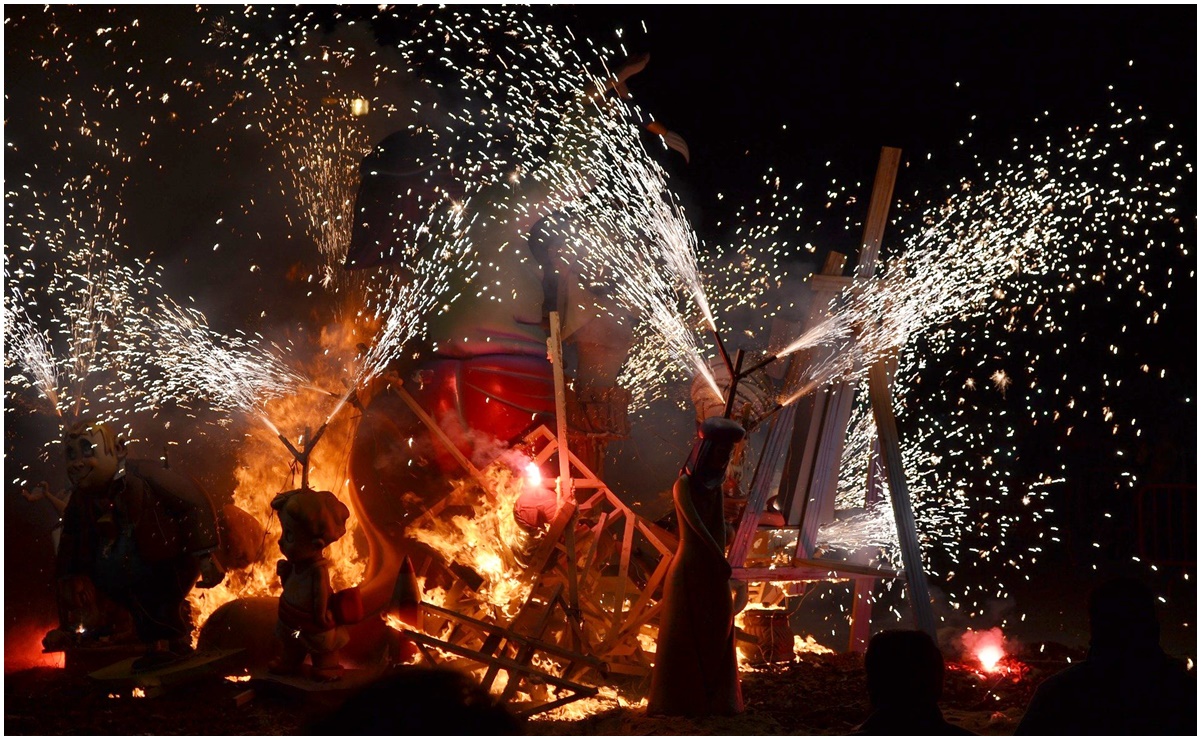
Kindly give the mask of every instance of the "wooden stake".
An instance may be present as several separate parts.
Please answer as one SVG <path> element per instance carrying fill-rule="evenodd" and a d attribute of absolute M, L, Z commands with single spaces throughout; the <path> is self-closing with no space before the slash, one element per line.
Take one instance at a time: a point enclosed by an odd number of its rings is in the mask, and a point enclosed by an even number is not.
<path fill-rule="evenodd" d="M 568 440 L 566 395 L 561 340 L 560 314 L 556 311 L 550 313 L 550 336 L 548 340 L 548 355 L 552 363 L 555 395 L 559 477 L 559 504 L 569 499 L 574 503 L 574 488 L 571 473 Z M 575 506 L 572 517 L 567 525 L 565 543 L 567 566 L 569 617 L 574 620 L 578 619 L 579 607 L 575 537 Z"/>
<path fill-rule="evenodd" d="M 863 243 L 856 269 L 856 277 L 862 279 L 870 278 L 874 272 L 890 207 L 901 156 L 901 149 L 892 147 L 882 147 L 870 201 L 868 216 L 865 222 Z"/>

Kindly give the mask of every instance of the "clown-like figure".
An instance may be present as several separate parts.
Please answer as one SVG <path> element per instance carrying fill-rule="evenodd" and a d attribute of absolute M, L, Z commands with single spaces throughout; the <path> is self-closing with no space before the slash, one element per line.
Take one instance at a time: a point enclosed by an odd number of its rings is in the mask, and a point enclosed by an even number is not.
<path fill-rule="evenodd" d="M 47 649 L 63 649 L 75 643 L 78 628 L 98 626 L 87 622 L 102 600 L 110 601 L 129 611 L 137 636 L 149 651 L 134 668 L 144 668 L 165 663 L 191 651 L 191 625 L 185 600 L 193 586 L 214 587 L 223 580 L 223 572 L 212 556 L 218 546 L 218 525 L 213 505 L 203 490 L 193 481 L 149 461 L 126 460 L 125 445 L 106 424 L 81 422 L 67 430 L 64 447 L 72 494 L 64 512 L 62 534 L 56 562 L 57 591 L 61 625 L 43 639 Z"/>
<path fill-rule="evenodd" d="M 337 652 L 345 646 L 349 638 L 347 631 L 340 623 L 330 582 L 329 562 L 325 557 L 325 548 L 345 534 L 349 510 L 332 492 L 302 489 L 279 494 L 272 502 L 272 508 L 278 511 L 282 530 L 279 547 L 285 558 L 276 564 L 283 588 L 279 603 L 276 635 L 283 645 L 283 657 L 271 667 L 273 672 L 286 675 L 300 673 L 306 657 L 311 656 L 311 677 L 321 681 L 338 680 L 343 675 Z"/>

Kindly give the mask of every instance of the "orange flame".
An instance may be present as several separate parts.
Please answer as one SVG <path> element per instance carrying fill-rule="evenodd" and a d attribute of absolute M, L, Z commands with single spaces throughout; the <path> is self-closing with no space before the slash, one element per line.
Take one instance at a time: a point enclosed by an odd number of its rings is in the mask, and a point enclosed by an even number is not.
<path fill-rule="evenodd" d="M 532 585 L 522 578 L 524 566 L 520 561 L 521 554 L 529 543 L 530 536 L 514 518 L 514 508 L 528 481 L 528 465 L 525 475 L 515 475 L 508 465 L 498 462 L 481 471 L 496 497 L 486 497 L 472 479 L 460 480 L 451 495 L 452 503 L 470 503 L 474 508 L 474 517 L 454 516 L 447 520 L 437 519 L 409 529 L 409 535 L 438 552 L 447 563 L 458 563 L 474 570 L 485 582 L 478 592 L 492 616 L 512 617 L 528 596 Z"/>
<path fill-rule="evenodd" d="M 259 423 L 246 435 L 238 454 L 237 483 L 232 502 L 258 519 L 267 531 L 258 560 L 244 570 L 229 572 L 221 586 L 206 590 L 195 589 L 190 596 L 197 630 L 218 607 L 234 599 L 257 596 L 278 596 L 281 587 L 275 571 L 277 560 L 282 557 L 278 547 L 280 529 L 270 505 L 274 495 L 300 486 L 299 470 L 274 431 Z M 349 493 L 349 453 L 359 414 L 346 405 L 332 419 L 309 459 L 309 487 L 334 492 L 351 511 L 346 534 L 327 549 L 333 589 L 339 590 L 359 584 L 366 570 L 366 556 L 355 547 L 358 518 Z M 358 343 L 365 341 L 364 328 L 351 322 L 324 328 L 319 335 L 306 372 L 316 385 L 341 395 Z M 269 402 L 265 414 L 272 424 L 295 443 L 307 426 L 314 435 L 337 404 L 337 399 L 308 390 Z"/>

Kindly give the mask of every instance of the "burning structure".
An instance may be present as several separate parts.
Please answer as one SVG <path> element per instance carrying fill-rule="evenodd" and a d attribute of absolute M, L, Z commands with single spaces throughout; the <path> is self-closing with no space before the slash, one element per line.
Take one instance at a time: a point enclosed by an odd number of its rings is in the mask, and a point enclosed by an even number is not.
<path fill-rule="evenodd" d="M 762 664 L 792 657 L 793 635 L 779 636 L 772 611 L 818 580 L 854 580 L 853 646 L 862 646 L 876 580 L 904 580 L 922 628 L 934 631 L 922 561 L 967 518 L 962 498 L 914 474 L 915 444 L 899 437 L 893 409 L 905 401 L 897 377 L 914 368 L 910 342 L 993 305 L 1016 274 L 1031 279 L 1070 271 L 1066 234 L 1165 193 L 1148 185 L 1136 195 L 1083 181 L 1076 166 L 1098 154 L 1078 139 L 1064 164 L 1036 159 L 928 212 L 924 227 L 888 260 L 877 259 L 900 152 L 885 153 L 852 278 L 836 253 L 809 282 L 814 297 L 808 316 L 778 328 L 764 352 L 726 354 L 724 315 L 774 286 L 769 257 L 748 244 L 727 269 L 706 257 L 657 157 L 688 152 L 682 140 L 625 97 L 647 59 L 614 53 L 585 58 L 567 38 L 507 10 L 430 16 L 401 48 L 403 61 L 422 75 L 443 64 L 461 86 L 451 103 L 422 86 L 403 117 L 381 88 L 407 74 L 383 61 L 364 78 L 352 43 L 276 38 L 255 49 L 233 15 L 208 20 L 209 44 L 234 51 L 242 61 L 196 86 L 236 79 L 241 87 L 221 115 L 244 115 L 286 155 L 275 171 L 301 211 L 294 216 L 325 262 L 299 285 L 329 291 L 314 332 L 285 341 L 213 330 L 202 312 L 168 299 L 159 267 L 127 260 L 104 240 L 49 240 L 73 269 L 53 276 L 48 294 L 65 304 L 54 319 L 65 344 L 38 322 L 38 260 L 5 257 L 13 290 L 5 330 L 23 379 L 60 413 L 99 412 L 148 437 L 166 408 L 223 415 L 213 430 L 251 423 L 238 445 L 232 501 L 266 529 L 248 562 L 191 600 L 201 650 L 240 648 L 255 667 L 265 667 L 282 586 L 276 564 L 286 552 L 271 502 L 283 491 L 324 491 L 346 506 L 345 536 L 316 538 L 329 547 L 327 592 L 357 591 L 364 619 L 345 621 L 344 663 L 374 670 L 411 660 L 463 668 L 523 715 L 544 712 L 615 687 L 639 695 L 650 686 L 680 534 L 671 519 L 650 518 L 604 480 L 604 444 L 629 436 L 629 412 L 673 384 L 691 385 L 699 419 L 722 414 L 763 433 L 739 448 L 723 490 L 721 551 L 735 581 L 730 608 L 750 606 L 731 633 Z M 303 65 L 323 69 L 316 91 L 304 85 Z M 136 34 L 131 22 L 106 25 L 104 34 Z M 1149 229 L 1162 213 L 1130 209 Z M 1003 392 L 1013 380 L 997 369 L 992 382 Z M 713 298 L 715 282 L 739 288 Z M 29 228 L 31 252 L 43 231 Z"/>

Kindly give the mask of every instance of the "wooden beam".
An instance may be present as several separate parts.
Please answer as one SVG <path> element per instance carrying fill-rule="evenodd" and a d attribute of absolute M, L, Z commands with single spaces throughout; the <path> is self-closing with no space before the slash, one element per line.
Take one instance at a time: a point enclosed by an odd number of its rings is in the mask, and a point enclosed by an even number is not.
<path fill-rule="evenodd" d="M 872 600 L 876 578 L 861 578 L 855 580 L 854 585 L 851 615 L 849 652 L 864 653 L 870 637 Z"/>
<path fill-rule="evenodd" d="M 410 629 L 403 629 L 401 633 L 419 644 L 456 654 L 485 665 L 495 664 L 512 674 L 517 674 L 534 677 L 557 688 L 564 688 L 583 693 L 586 697 L 595 694 L 597 690 L 553 675 L 527 665 L 522 665 L 510 660 L 489 655 L 458 645 L 440 640 Z"/>
<path fill-rule="evenodd" d="M 822 440 L 821 431 L 828 409 L 829 389 L 820 389 L 811 396 L 794 402 L 794 421 L 778 494 L 784 519 L 789 525 L 800 526 L 804 521 L 809 502 L 813 497 L 811 484 L 815 458 Z M 841 276 L 846 262 L 846 256 L 837 252 L 829 252 L 821 273 L 810 276 L 809 283 L 814 294 L 802 325 L 806 331 L 830 318 L 830 305 L 834 298 L 851 284 L 851 278 Z M 820 361 L 829 353 L 828 349 L 813 347 L 791 356 L 784 387 L 790 389 L 799 385 L 803 368 Z M 801 552 L 798 546 L 798 556 L 808 557 L 812 552 Z"/>
<path fill-rule="evenodd" d="M 856 271 L 856 277 L 862 279 L 871 278 L 874 272 L 890 207 L 901 156 L 901 149 L 892 147 L 882 147 L 864 228 L 863 240 Z"/>
<path fill-rule="evenodd" d="M 771 582 L 780 583 L 798 581 L 831 579 L 886 578 L 901 577 L 897 572 L 845 563 L 826 563 L 814 560 L 800 560 L 793 565 L 774 568 L 764 567 L 734 568 L 731 577 L 748 582 Z"/>
<path fill-rule="evenodd" d="M 495 496 L 490 484 L 481 473 L 450 439 L 438 424 L 403 387 L 403 382 L 398 375 L 388 375 L 383 378 L 392 388 L 415 415 L 422 421 L 432 434 L 445 448 L 452 456 L 484 489 L 491 496 Z"/>
<path fill-rule="evenodd" d="M 825 405 L 819 439 L 819 446 L 804 496 L 805 510 L 796 553 L 798 557 L 809 557 L 813 555 L 818 527 L 832 518 L 840 466 L 855 392 L 854 384 L 843 381 L 832 385 L 824 397 Z M 901 153 L 899 149 L 884 146 L 881 151 L 864 229 L 861 248 L 855 274 L 859 284 L 871 278 L 874 273 L 892 199 Z"/>
<path fill-rule="evenodd" d="M 916 532 L 914 515 L 906 481 L 889 383 L 888 359 L 883 358 L 872 365 L 869 371 L 869 394 L 879 437 L 881 457 L 884 463 L 899 539 L 907 584 L 917 626 L 936 640 L 936 627 Z"/>
<path fill-rule="evenodd" d="M 556 418 L 556 440 L 558 447 L 558 455 L 560 486 L 569 488 L 571 479 L 570 464 L 568 456 L 566 394 L 560 333 L 560 317 L 558 312 L 551 312 L 549 317 L 550 325 L 550 336 L 548 340 L 548 356 L 552 364 L 555 396 Z M 559 492 L 564 497 L 571 492 L 565 488 Z"/>
<path fill-rule="evenodd" d="M 627 586 L 629 582 L 629 566 L 632 552 L 633 538 L 636 527 L 635 517 L 627 515 L 624 529 L 620 557 L 618 589 L 616 595 L 616 601 L 613 612 L 613 629 L 618 630 L 622 623 L 624 612 L 624 603 Z"/>
<path fill-rule="evenodd" d="M 460 614 L 423 601 L 422 609 L 444 616 L 452 620 L 471 626 L 486 634 L 500 634 L 509 640 L 521 644 L 529 644 L 544 652 L 571 660 L 581 661 L 600 669 L 604 668 L 604 662 L 599 658 L 576 652 L 552 643 L 546 642 L 540 639 L 518 633 L 513 630 Z"/>
<path fill-rule="evenodd" d="M 772 485 L 776 466 L 782 457 L 789 440 L 795 415 L 795 404 L 786 408 L 772 420 L 767 439 L 754 473 L 750 493 L 733 540 L 728 551 L 727 560 L 734 569 L 744 565 L 754 537 L 758 529 L 758 522 L 773 489 Z"/>
<path fill-rule="evenodd" d="M 570 499 L 572 503 L 572 514 L 565 530 L 564 544 L 566 553 L 569 610 L 568 619 L 578 620 L 579 606 L 575 534 L 576 511 L 574 486 L 570 468 L 568 437 L 566 395 L 561 339 L 560 313 L 554 311 L 549 314 L 550 334 L 548 341 L 548 354 L 552 363 L 555 395 L 557 434 L 556 438 L 559 473 L 558 483 L 560 505 Z"/>

